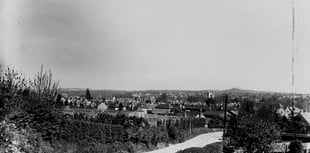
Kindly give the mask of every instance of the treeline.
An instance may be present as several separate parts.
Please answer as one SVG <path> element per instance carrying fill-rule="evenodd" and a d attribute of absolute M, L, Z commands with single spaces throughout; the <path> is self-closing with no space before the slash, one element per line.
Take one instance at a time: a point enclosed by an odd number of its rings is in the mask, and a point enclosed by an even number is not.
<path fill-rule="evenodd" d="M 103 113 L 97 114 L 96 116 L 92 116 L 84 113 L 75 113 L 72 115 L 67 115 L 67 118 L 78 120 L 91 122 L 104 124 L 108 124 L 121 125 L 127 128 L 131 126 L 135 126 L 142 127 L 149 126 L 148 122 L 142 118 L 134 117 L 135 116 L 128 117 L 123 114 L 119 114 L 115 115 L 115 116 Z"/>
<path fill-rule="evenodd" d="M 170 126 L 172 125 L 179 129 L 187 130 L 191 128 L 197 128 L 204 127 L 206 122 L 207 121 L 203 118 L 180 118 L 176 119 L 170 119 L 164 122 L 165 126 Z M 160 125 L 164 124 L 162 123 L 160 124 L 158 125 Z"/>
<path fill-rule="evenodd" d="M 128 117 L 124 115 L 112 115 L 101 113 L 94 117 L 86 114 L 80 113 L 76 113 L 71 116 L 67 116 L 67 120 L 73 120 L 77 123 L 74 124 L 83 124 L 77 122 L 85 122 L 88 124 L 100 124 L 110 126 L 117 126 L 123 128 L 125 132 L 121 132 L 113 131 L 113 128 L 109 128 L 109 131 L 103 128 L 101 133 L 106 133 L 100 138 L 100 142 L 110 142 L 110 137 L 106 135 L 114 135 L 116 132 L 118 135 L 114 137 L 120 138 L 122 139 L 113 139 L 112 142 L 117 141 L 125 142 L 142 143 L 147 146 L 155 145 L 155 146 L 159 143 L 166 143 L 170 142 L 175 143 L 184 141 L 188 132 L 190 128 L 200 128 L 205 126 L 205 119 L 201 118 L 185 118 L 164 120 L 164 121 L 158 124 L 160 126 L 152 127 L 150 126 L 147 121 L 142 118 L 132 117 Z M 89 131 L 82 134 L 85 135 L 91 134 L 93 133 Z M 80 126 L 73 126 L 79 131 Z"/>
<path fill-rule="evenodd" d="M 104 124 L 90 122 L 75 120 L 62 120 L 64 121 L 60 123 L 61 133 L 62 138 L 68 141 L 69 142 L 76 142 L 81 140 L 85 140 L 89 142 L 111 143 L 116 142 L 124 142 L 128 141 L 128 137 L 126 131 L 125 133 L 124 127 L 120 125 Z"/>

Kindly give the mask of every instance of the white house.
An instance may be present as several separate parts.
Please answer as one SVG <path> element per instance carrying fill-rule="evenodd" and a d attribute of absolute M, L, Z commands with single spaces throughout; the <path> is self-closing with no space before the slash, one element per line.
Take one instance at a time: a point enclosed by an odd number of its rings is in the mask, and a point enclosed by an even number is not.
<path fill-rule="evenodd" d="M 291 116 L 289 115 L 291 115 L 293 110 L 292 109 L 293 107 L 291 106 L 289 106 L 285 108 L 281 105 L 283 107 L 280 107 L 277 111 L 277 113 L 281 115 L 282 116 L 286 116 L 287 118 Z M 294 106 L 294 113 L 295 115 L 297 114 L 301 114 L 303 112 L 302 109 L 298 108 Z"/>
<path fill-rule="evenodd" d="M 108 106 L 104 103 L 101 103 L 100 106 L 99 104 L 97 108 L 99 112 L 103 112 L 107 110 Z"/>

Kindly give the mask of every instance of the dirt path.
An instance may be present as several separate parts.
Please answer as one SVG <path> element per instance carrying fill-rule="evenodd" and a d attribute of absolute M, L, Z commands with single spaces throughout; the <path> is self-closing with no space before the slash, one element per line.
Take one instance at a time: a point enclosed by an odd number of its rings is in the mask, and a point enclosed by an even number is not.
<path fill-rule="evenodd" d="M 214 133 L 209 133 L 200 135 L 193 138 L 185 142 L 173 145 L 171 145 L 168 147 L 161 149 L 152 151 L 146 153 L 176 153 L 177 151 L 192 147 L 203 147 L 208 144 L 221 141 L 222 135 L 224 133 L 220 132 L 212 132 Z"/>

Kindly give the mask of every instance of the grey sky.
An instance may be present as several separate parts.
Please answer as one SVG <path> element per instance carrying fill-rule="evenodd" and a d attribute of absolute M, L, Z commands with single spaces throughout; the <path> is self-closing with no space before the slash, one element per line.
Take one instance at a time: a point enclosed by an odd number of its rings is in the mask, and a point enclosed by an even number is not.
<path fill-rule="evenodd" d="M 1 14 L 1 62 L 5 65 L 14 66 L 28 76 L 33 76 L 39 69 L 41 64 L 52 70 L 56 78 L 60 80 L 62 87 L 82 87 L 106 89 L 220 89 L 235 87 L 260 90 L 291 91 L 291 0 L 129 0 L 44 0 L 1 0 Z M 296 57 L 296 85 L 297 91 L 310 93 L 310 72 L 308 67 L 310 63 L 310 17 L 310 0 L 296 0 L 297 14 L 297 43 L 298 51 Z"/>

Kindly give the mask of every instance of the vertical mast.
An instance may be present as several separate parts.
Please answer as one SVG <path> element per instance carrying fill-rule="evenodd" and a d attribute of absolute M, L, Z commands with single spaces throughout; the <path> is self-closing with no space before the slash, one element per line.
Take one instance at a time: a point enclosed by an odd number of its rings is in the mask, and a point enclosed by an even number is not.
<path fill-rule="evenodd" d="M 294 117 L 294 106 L 295 90 L 295 65 L 294 67 L 295 63 L 295 49 L 296 51 L 295 46 L 296 48 L 295 39 L 295 0 L 292 0 L 292 5 L 291 3 L 292 7 L 292 39 L 291 37 L 292 41 L 292 69 L 291 67 L 292 71 L 292 76 L 291 80 L 292 90 L 292 117 Z"/>

